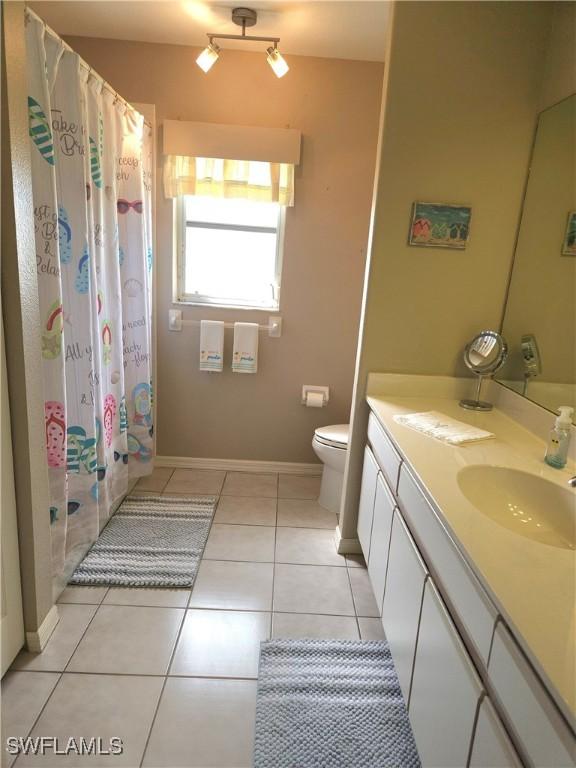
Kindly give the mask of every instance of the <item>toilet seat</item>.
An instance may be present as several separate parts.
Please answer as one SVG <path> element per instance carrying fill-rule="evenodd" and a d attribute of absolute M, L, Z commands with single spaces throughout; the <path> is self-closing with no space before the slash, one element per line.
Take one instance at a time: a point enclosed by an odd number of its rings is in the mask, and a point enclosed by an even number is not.
<path fill-rule="evenodd" d="M 318 443 L 326 446 L 340 450 L 347 450 L 349 434 L 349 424 L 340 424 L 316 428 L 314 438 Z"/>

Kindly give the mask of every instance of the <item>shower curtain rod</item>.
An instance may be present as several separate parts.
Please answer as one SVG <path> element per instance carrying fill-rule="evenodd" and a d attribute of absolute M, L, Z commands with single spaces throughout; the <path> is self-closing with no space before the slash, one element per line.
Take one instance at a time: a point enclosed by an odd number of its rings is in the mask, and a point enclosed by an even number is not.
<path fill-rule="evenodd" d="M 88 73 L 99 79 L 102 83 L 102 87 L 128 108 L 139 114 L 137 110 L 106 81 L 81 57 L 75 52 L 71 46 L 64 41 L 58 33 L 54 30 L 40 17 L 30 8 L 26 5 L 25 13 L 42 24 L 46 32 L 59 41 L 65 49 L 78 55 L 81 67 L 88 71 Z M 151 129 L 152 127 L 148 121 L 144 120 L 144 125 Z"/>

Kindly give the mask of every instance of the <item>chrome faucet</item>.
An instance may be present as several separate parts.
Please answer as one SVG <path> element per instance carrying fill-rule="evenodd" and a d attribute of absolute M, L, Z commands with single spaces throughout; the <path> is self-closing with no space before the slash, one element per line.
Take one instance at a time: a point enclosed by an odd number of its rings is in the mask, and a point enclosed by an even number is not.
<path fill-rule="evenodd" d="M 568 480 L 568 485 L 572 487 L 576 488 L 576 475 L 575 475 Z"/>

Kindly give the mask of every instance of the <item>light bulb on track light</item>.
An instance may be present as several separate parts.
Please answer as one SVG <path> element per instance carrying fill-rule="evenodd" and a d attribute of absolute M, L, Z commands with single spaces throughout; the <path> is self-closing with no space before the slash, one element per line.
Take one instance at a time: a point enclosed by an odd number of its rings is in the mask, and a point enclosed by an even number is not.
<path fill-rule="evenodd" d="M 212 41 L 210 41 L 209 45 L 203 50 L 196 60 L 197 65 L 206 73 L 210 70 L 213 65 L 217 60 L 219 56 L 220 47 Z"/>
<path fill-rule="evenodd" d="M 279 78 L 283 77 L 288 71 L 289 67 L 285 60 L 276 47 L 269 47 L 267 50 L 267 60 L 275 74 Z"/>

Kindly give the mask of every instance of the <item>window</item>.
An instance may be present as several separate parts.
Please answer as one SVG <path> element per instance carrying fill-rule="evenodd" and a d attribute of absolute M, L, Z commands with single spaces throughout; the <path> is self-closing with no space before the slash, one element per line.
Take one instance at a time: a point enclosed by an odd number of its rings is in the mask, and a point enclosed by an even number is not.
<path fill-rule="evenodd" d="M 177 200 L 177 300 L 196 304 L 278 310 L 279 297 L 284 208 L 280 204 L 255 202 L 243 200 L 182 195 Z"/>

